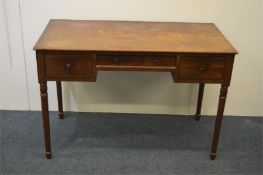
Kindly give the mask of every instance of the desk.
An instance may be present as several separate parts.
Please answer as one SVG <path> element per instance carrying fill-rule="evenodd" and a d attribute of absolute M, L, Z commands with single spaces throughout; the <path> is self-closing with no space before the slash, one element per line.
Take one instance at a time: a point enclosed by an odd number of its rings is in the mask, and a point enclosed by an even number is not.
<path fill-rule="evenodd" d="M 51 156 L 50 128 L 48 102 L 47 81 L 56 81 L 58 102 L 58 114 L 60 119 L 63 119 L 63 111 L 61 81 L 77 81 L 96 82 L 97 71 L 155 71 L 170 72 L 175 83 L 199 83 L 199 91 L 195 119 L 198 121 L 201 115 L 201 110 L 204 87 L 205 83 L 212 83 L 221 84 L 217 114 L 214 129 L 210 158 L 215 159 L 227 93 L 230 83 L 234 59 L 237 52 L 234 48 L 221 33 L 214 24 L 208 23 L 186 23 L 164 22 L 139 22 L 117 21 L 52 20 L 51 20 L 45 30 L 34 47 L 36 52 L 38 79 L 40 85 L 43 125 L 45 142 L 46 158 L 50 160 Z"/>

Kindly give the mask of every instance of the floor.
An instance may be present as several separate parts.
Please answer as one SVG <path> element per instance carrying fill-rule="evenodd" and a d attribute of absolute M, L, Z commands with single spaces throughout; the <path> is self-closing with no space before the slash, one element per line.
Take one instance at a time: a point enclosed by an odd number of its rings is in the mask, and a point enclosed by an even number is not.
<path fill-rule="evenodd" d="M 163 175 L 169 174 L 184 175 L 217 175 L 221 174 L 232 175 L 262 175 L 263 157 L 262 148 L 263 122 L 263 118 L 257 117 L 225 117 L 223 123 L 217 159 L 213 161 L 209 159 L 209 153 L 214 122 L 215 118 L 210 116 L 205 116 L 198 122 L 191 116 L 136 114 L 94 113 L 86 113 L 66 112 L 64 120 L 59 120 L 55 112 L 50 112 L 52 139 L 52 143 L 53 159 L 47 161 L 44 156 L 44 150 L 41 112 L 15 111 L 0 111 L 0 126 L 1 146 L 0 175 L 19 174 L 30 174 L 34 175 L 41 174 L 96 174 L 119 175 L 125 174 L 148 175 L 160 174 Z"/>

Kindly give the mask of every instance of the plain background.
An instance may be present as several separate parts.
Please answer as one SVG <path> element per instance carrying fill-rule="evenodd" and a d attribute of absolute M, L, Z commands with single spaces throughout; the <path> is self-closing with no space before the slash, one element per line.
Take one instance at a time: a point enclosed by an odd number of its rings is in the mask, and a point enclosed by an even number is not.
<path fill-rule="evenodd" d="M 239 52 L 235 60 L 233 74 L 225 111 L 225 115 L 254 116 L 263 116 L 263 24 L 263 0 L 257 0 L 130 0 L 4 0 L 0 0 L 0 109 L 15 110 L 40 110 L 40 100 L 36 66 L 35 54 L 32 49 L 50 18 L 71 19 L 89 19 L 118 20 L 194 22 L 214 22 L 222 32 Z M 97 83 L 63 83 L 64 106 L 66 110 L 77 111 L 116 112 L 143 113 L 184 114 L 193 114 L 195 109 L 198 86 L 194 84 L 174 84 L 169 73 L 137 72 L 98 72 Z M 206 85 L 203 104 L 203 113 L 215 115 L 217 106 L 220 85 Z M 48 91 L 49 95 L 49 105 L 51 110 L 56 110 L 57 106 L 55 86 L 55 82 L 50 82 Z"/>

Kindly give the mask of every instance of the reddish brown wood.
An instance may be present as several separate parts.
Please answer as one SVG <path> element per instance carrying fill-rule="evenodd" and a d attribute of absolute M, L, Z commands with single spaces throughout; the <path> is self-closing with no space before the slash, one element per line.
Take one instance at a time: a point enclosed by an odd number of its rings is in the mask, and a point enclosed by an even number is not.
<path fill-rule="evenodd" d="M 56 81 L 57 93 L 58 107 L 58 113 L 59 119 L 63 119 L 64 117 L 63 109 L 62 94 L 62 90 L 61 81 Z"/>
<path fill-rule="evenodd" d="M 161 67 L 174 67 L 175 65 L 175 57 L 156 56 L 134 55 L 97 55 L 96 60 L 97 58 L 97 65 L 101 65 L 101 66 L 105 65 L 118 66 L 147 66 L 152 67 L 156 66 Z"/>
<path fill-rule="evenodd" d="M 92 54 L 82 53 L 84 54 L 78 53 L 66 52 L 62 53 L 58 53 L 54 52 L 55 53 L 49 53 L 45 54 L 46 73 L 46 77 L 48 80 L 51 79 L 56 79 L 56 80 L 60 78 L 65 80 L 69 79 L 69 80 L 73 78 L 75 80 L 82 79 L 91 80 L 95 79 L 95 75 L 94 72 L 95 67 L 94 65 L 95 63 Z"/>
<path fill-rule="evenodd" d="M 222 34 L 214 24 L 210 23 L 189 23 L 167 22 L 146 22 L 124 21 L 101 21 L 79 20 L 51 20 L 47 26 L 41 37 L 34 47 L 35 50 L 65 50 L 97 52 L 103 51 L 130 52 L 147 52 L 154 53 L 158 52 L 165 53 L 224 53 L 233 54 L 238 53 Z"/>
<path fill-rule="evenodd" d="M 41 102 L 42 112 L 43 126 L 45 142 L 45 150 L 46 150 L 45 154 L 47 159 L 51 159 L 51 150 L 50 133 L 50 129 L 49 116 L 48 101 L 47 84 L 46 82 L 42 82 L 41 84 L 40 82 L 40 88 Z"/>
<path fill-rule="evenodd" d="M 222 124 L 224 109 L 227 95 L 228 87 L 229 86 L 221 85 L 220 94 L 219 98 L 217 114 L 216 118 L 216 122 L 215 122 L 213 138 L 210 157 L 213 161 L 216 157 L 216 153 L 219 140 L 221 126 Z"/>
<path fill-rule="evenodd" d="M 38 82 L 41 83 L 46 81 L 45 76 L 45 61 L 44 52 L 40 51 L 36 51 L 37 68 L 38 78 Z"/>
<path fill-rule="evenodd" d="M 216 83 L 222 85 L 218 107 L 213 140 L 211 151 L 211 159 L 215 158 L 223 115 L 227 88 L 230 84 L 234 58 L 237 52 L 234 48 L 220 32 L 214 24 L 159 22 L 96 21 L 64 20 L 51 20 L 40 38 L 34 48 L 37 54 L 38 80 L 40 84 L 43 122 L 46 152 L 46 157 L 51 158 L 50 132 L 49 123 L 47 89 L 46 81 L 57 81 L 58 100 L 59 112 L 63 113 L 62 98 L 61 81 L 96 81 L 97 70 L 126 71 L 164 71 L 171 72 L 173 77 L 174 82 L 183 83 L 200 83 L 196 115 L 197 121 L 200 117 L 201 113 L 202 100 L 205 83 Z"/>
<path fill-rule="evenodd" d="M 200 83 L 199 86 L 198 98 L 197 102 L 197 106 L 195 118 L 196 121 L 199 121 L 201 116 L 201 112 L 202 104 L 203 96 L 204 88 L 205 84 L 204 83 Z"/>
<path fill-rule="evenodd" d="M 226 64 L 224 74 L 224 80 L 222 84 L 221 85 L 220 94 L 219 98 L 218 107 L 215 125 L 214 128 L 214 132 L 212 144 L 211 149 L 210 157 L 213 161 L 216 157 L 216 153 L 218 145 L 219 140 L 220 132 L 221 127 L 223 118 L 224 109 L 227 96 L 228 88 L 230 84 L 233 67 L 234 59 L 234 54 L 233 56 L 229 56 L 227 60 L 226 58 Z"/>
<path fill-rule="evenodd" d="M 184 80 L 201 80 L 199 79 L 208 80 L 222 80 L 224 75 L 225 61 L 226 57 L 222 57 L 210 56 L 206 57 L 202 56 L 185 56 L 181 58 L 180 66 L 179 79 Z"/>
<path fill-rule="evenodd" d="M 175 64 L 176 70 L 171 72 L 172 77 L 174 82 L 178 82 L 177 81 L 179 78 L 178 74 L 180 70 L 180 62 L 181 60 L 179 54 L 178 54 L 174 57 L 176 57 L 176 61 Z"/>
<path fill-rule="evenodd" d="M 224 74 L 224 79 L 223 84 L 227 85 L 225 86 L 230 86 L 230 85 L 232 74 L 233 67 L 235 55 L 229 55 L 227 59 L 226 60 L 226 64 Z"/>
<path fill-rule="evenodd" d="M 126 55 L 120 55 L 102 54 L 98 54 L 96 58 L 96 68 L 99 70 L 110 70 L 115 71 L 113 70 L 134 71 L 132 70 L 138 71 L 142 70 L 143 71 L 166 71 L 170 72 L 175 70 L 175 60 L 176 58 L 171 56 L 151 55 L 132 55 L 134 54 Z"/>
<path fill-rule="evenodd" d="M 157 66 L 119 66 L 103 65 L 98 65 L 97 68 L 97 70 L 112 71 L 147 71 L 164 72 L 170 72 L 175 70 L 177 68 L 173 67 L 169 67 Z"/>

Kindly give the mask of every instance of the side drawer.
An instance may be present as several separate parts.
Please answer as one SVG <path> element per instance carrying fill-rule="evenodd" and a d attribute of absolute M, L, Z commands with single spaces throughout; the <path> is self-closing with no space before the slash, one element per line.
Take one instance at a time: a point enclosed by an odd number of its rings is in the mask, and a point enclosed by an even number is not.
<path fill-rule="evenodd" d="M 46 56 L 45 57 L 46 75 L 47 79 L 51 79 L 72 80 L 94 80 L 96 75 L 95 74 L 95 60 L 92 56 L 91 54 L 73 53 L 48 53 L 44 55 Z"/>
<path fill-rule="evenodd" d="M 98 54 L 96 57 L 96 64 L 98 69 L 108 70 L 134 70 L 155 70 L 166 71 L 170 71 L 175 69 L 175 60 L 176 58 L 172 56 L 149 55 L 126 55 L 102 54 Z"/>
<path fill-rule="evenodd" d="M 182 80 L 210 80 L 222 80 L 224 76 L 225 64 L 226 62 L 224 57 L 214 56 L 181 56 L 180 58 L 179 79 Z"/>

